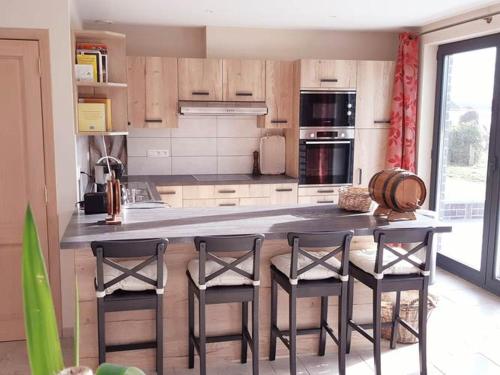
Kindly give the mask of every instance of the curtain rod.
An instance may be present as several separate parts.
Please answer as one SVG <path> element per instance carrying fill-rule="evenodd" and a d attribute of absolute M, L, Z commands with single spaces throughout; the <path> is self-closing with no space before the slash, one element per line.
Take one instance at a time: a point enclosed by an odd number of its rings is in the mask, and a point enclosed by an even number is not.
<path fill-rule="evenodd" d="M 495 12 L 484 15 L 471 18 L 458 22 L 444 26 L 432 29 L 419 33 L 420 36 L 439 31 L 443 30 L 457 26 L 471 22 L 479 20 L 485 20 L 488 24 L 492 22 L 492 17 L 500 14 L 500 11 L 496 11 L 498 12 Z"/>

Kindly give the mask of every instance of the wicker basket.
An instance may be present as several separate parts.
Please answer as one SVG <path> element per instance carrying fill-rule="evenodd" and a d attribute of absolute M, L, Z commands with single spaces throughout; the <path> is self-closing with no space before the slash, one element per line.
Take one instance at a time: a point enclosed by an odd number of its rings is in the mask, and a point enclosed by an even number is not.
<path fill-rule="evenodd" d="M 401 294 L 400 313 L 400 317 L 408 323 L 413 328 L 418 332 L 418 291 L 408 291 Z M 391 322 L 392 320 L 394 306 L 394 302 L 390 294 L 384 294 L 382 302 L 382 322 Z M 401 325 L 398 325 L 397 342 L 406 344 L 415 343 L 419 340 L 405 328 Z M 429 293 L 427 302 L 428 304 L 428 317 L 437 305 L 437 297 Z M 389 340 L 391 339 L 391 327 L 382 327 L 382 337 Z"/>
<path fill-rule="evenodd" d="M 351 187 L 341 188 L 339 191 L 339 201 L 338 206 L 343 209 L 350 211 L 363 212 L 369 212 L 371 207 L 372 201 L 370 197 L 369 192 L 367 188 Z"/>

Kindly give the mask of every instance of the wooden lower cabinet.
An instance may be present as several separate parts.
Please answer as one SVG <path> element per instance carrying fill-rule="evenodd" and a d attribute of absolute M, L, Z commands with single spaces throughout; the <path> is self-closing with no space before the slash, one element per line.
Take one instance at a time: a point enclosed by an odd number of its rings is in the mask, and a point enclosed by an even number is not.
<path fill-rule="evenodd" d="M 199 208 L 216 207 L 216 200 L 214 199 L 184 199 L 183 202 L 183 208 Z"/>
<path fill-rule="evenodd" d="M 239 203 L 240 206 L 266 206 L 271 204 L 271 198 L 268 196 L 264 197 L 244 198 L 240 198 Z"/>
<path fill-rule="evenodd" d="M 298 203 L 301 204 L 334 204 L 338 203 L 338 195 L 324 195 L 320 196 L 299 196 L 298 199 Z"/>
<path fill-rule="evenodd" d="M 294 183 L 288 183 L 286 184 L 276 184 L 272 185 L 270 199 L 272 204 L 297 204 L 297 195 L 298 185 Z"/>
<path fill-rule="evenodd" d="M 297 183 L 287 183 L 283 184 L 247 184 L 225 185 L 205 185 L 183 186 L 156 186 L 163 202 L 174 208 L 191 208 L 245 206 L 264 206 L 280 204 L 293 204 L 297 203 L 298 186 Z"/>
<path fill-rule="evenodd" d="M 163 202 L 169 206 L 175 208 L 179 208 L 183 207 L 183 196 L 182 192 L 183 188 L 182 186 L 158 186 L 157 189 L 160 195 Z"/>

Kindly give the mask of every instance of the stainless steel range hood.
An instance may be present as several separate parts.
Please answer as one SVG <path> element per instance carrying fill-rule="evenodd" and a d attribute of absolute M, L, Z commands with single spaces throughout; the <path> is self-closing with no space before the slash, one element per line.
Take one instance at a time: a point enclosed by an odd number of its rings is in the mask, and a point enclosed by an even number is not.
<path fill-rule="evenodd" d="M 269 112 L 265 102 L 222 102 L 200 101 L 179 101 L 179 113 L 182 115 L 247 115 L 254 116 L 265 115 Z"/>

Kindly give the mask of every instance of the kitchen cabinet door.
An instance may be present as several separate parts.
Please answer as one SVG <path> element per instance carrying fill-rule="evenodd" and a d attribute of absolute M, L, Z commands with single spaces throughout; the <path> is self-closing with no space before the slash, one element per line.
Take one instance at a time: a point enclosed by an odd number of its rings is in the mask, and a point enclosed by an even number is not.
<path fill-rule="evenodd" d="M 223 59 L 223 101 L 265 101 L 265 61 L 263 60 Z"/>
<path fill-rule="evenodd" d="M 179 100 L 192 100 L 215 101 L 219 101 L 223 100 L 222 89 L 222 81 L 223 65 L 222 60 L 218 59 L 180 58 L 178 64 Z"/>
<path fill-rule="evenodd" d="M 259 126 L 267 128 L 291 128 L 293 124 L 294 78 L 294 63 L 290 61 L 278 61 L 268 60 L 266 63 L 266 103 L 268 107 L 268 114 L 259 118 Z"/>
<path fill-rule="evenodd" d="M 157 186 L 157 190 L 161 197 L 162 201 L 171 207 L 176 208 L 181 208 L 183 205 L 183 196 L 182 192 L 183 186 Z"/>
<path fill-rule="evenodd" d="M 177 127 L 177 59 L 173 58 L 151 57 L 127 57 L 128 67 L 128 119 L 130 126 L 140 128 L 156 128 L 165 127 L 172 128 Z"/>
<path fill-rule="evenodd" d="M 395 62 L 391 61 L 358 61 L 357 84 L 356 111 L 356 127 L 361 128 L 371 128 L 386 127 L 390 125 L 390 119 Z"/>
<path fill-rule="evenodd" d="M 271 189 L 271 204 L 296 204 L 298 197 L 298 191 L 297 193 L 298 185 L 295 183 L 287 184 L 274 184 Z"/>
<path fill-rule="evenodd" d="M 356 89 L 357 62 L 353 60 L 317 60 L 307 59 L 305 60 L 301 60 L 301 88 L 312 88 L 316 89 L 320 88 L 331 89 Z"/>
<path fill-rule="evenodd" d="M 380 128 L 378 129 L 356 129 L 355 132 L 354 159 L 354 169 L 353 184 L 359 186 L 367 187 L 372 176 L 379 171 L 385 168 L 386 164 L 386 154 L 389 129 L 387 128 Z"/>
<path fill-rule="evenodd" d="M 146 58 L 143 56 L 129 56 L 127 59 L 127 80 L 128 84 L 127 88 L 128 104 L 128 120 L 129 126 L 141 128 L 145 126 L 145 100 L 146 96 L 145 73 L 145 64 Z"/>

